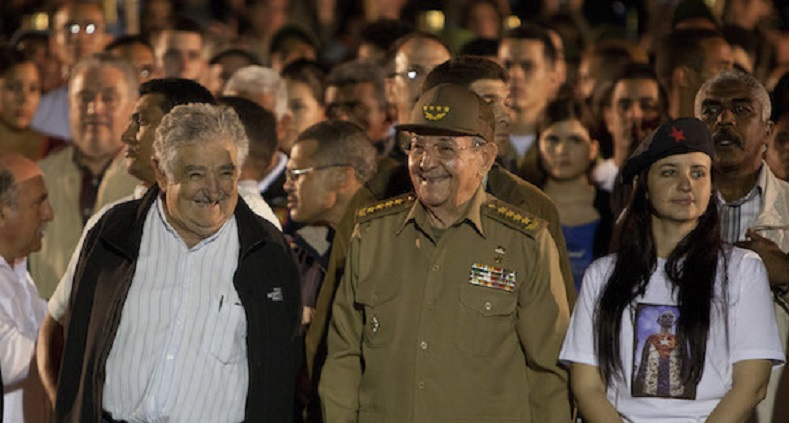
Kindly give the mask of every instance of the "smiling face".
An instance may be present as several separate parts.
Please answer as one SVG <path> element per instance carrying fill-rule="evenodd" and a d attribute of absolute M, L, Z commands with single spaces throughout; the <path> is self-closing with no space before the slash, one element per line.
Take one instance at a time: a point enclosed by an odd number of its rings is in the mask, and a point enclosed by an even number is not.
<path fill-rule="evenodd" d="M 29 127 L 39 103 L 41 95 L 41 89 L 39 81 L 39 74 L 36 66 L 31 62 L 23 62 L 7 70 L 0 78 L 0 120 L 15 129 L 23 129 Z"/>
<path fill-rule="evenodd" d="M 128 174 L 129 173 L 145 183 L 151 185 L 155 182 L 155 174 L 150 160 L 153 155 L 153 143 L 155 139 L 155 133 L 164 115 L 161 106 L 164 100 L 164 96 L 160 94 L 146 94 L 139 98 L 127 128 L 122 135 L 122 140 L 127 146 L 125 154 Z"/>
<path fill-rule="evenodd" d="M 748 173 L 756 172 L 761 165 L 763 152 L 772 134 L 772 124 L 762 118 L 763 106 L 756 98 L 749 88 L 739 81 L 727 81 L 704 87 L 699 93 L 701 106 L 697 117 L 707 124 L 711 134 L 716 154 L 716 163 L 723 172 L 739 170 Z"/>
<path fill-rule="evenodd" d="M 472 137 L 434 136 L 419 135 L 412 138 L 411 145 L 419 147 L 411 150 L 423 150 L 422 155 L 413 151 L 408 156 L 409 173 L 417 196 L 421 203 L 437 215 L 456 215 L 471 198 L 479 187 L 483 177 L 490 168 L 496 156 L 495 144 L 488 143 L 475 147 Z M 446 152 L 443 158 L 442 151 Z"/>
<path fill-rule="evenodd" d="M 123 71 L 113 66 L 101 66 L 82 69 L 71 80 L 69 86 L 69 115 L 71 131 L 75 144 L 81 153 L 89 157 L 100 157 L 112 155 L 121 147 L 121 135 L 125 129 L 127 120 L 131 113 L 133 102 Z"/>
<path fill-rule="evenodd" d="M 238 192 L 237 185 L 240 166 L 237 149 L 231 140 L 210 140 L 201 143 L 182 145 L 177 151 L 172 175 L 166 175 L 159 164 L 156 171 L 157 182 L 165 195 L 165 203 L 168 221 L 190 247 L 217 232 L 230 218 L 234 212 L 238 201 Z"/>
<path fill-rule="evenodd" d="M 653 163 L 648 172 L 647 185 L 649 200 L 653 209 L 653 219 L 681 223 L 695 223 L 708 207 L 712 192 L 711 173 L 711 159 L 708 155 L 698 152 L 668 156 Z"/>
<path fill-rule="evenodd" d="M 551 179 L 563 181 L 574 180 L 585 175 L 597 154 L 598 143 L 590 138 L 588 130 L 577 120 L 567 120 L 555 123 L 541 132 L 539 142 L 540 156 L 543 166 Z"/>

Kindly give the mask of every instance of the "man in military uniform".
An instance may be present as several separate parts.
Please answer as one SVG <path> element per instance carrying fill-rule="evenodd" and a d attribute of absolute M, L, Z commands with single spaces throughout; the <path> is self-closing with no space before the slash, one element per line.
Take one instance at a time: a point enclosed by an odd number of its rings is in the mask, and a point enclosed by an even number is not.
<path fill-rule="evenodd" d="M 556 362 L 569 318 L 569 308 L 561 274 L 557 249 L 544 221 L 499 200 L 484 191 L 482 181 L 496 159 L 497 149 L 494 139 L 495 120 L 491 107 L 475 94 L 455 85 L 442 84 L 425 93 L 416 105 L 410 123 L 399 128 L 412 134 L 407 149 L 409 173 L 416 192 L 359 209 L 345 273 L 337 292 L 328 337 L 328 356 L 319 385 L 325 421 L 385 421 L 402 422 L 489 421 L 546 422 L 570 420 L 566 373 Z"/>

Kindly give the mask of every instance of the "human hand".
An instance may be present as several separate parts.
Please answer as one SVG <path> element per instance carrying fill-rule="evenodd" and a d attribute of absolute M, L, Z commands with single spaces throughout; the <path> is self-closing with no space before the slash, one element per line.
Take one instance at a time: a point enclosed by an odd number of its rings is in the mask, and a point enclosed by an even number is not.
<path fill-rule="evenodd" d="M 767 270 L 770 285 L 773 286 L 789 284 L 789 256 L 780 249 L 777 244 L 752 229 L 748 229 L 746 233 L 746 241 L 742 241 L 735 243 L 736 246 L 754 251 L 761 257 Z"/>

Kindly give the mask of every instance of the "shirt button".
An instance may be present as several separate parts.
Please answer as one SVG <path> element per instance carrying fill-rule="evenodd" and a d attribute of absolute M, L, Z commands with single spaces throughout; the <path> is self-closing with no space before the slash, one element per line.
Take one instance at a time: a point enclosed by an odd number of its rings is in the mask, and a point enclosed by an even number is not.
<path fill-rule="evenodd" d="M 419 390 L 423 390 L 425 386 L 424 382 L 420 381 L 417 386 Z"/>
<path fill-rule="evenodd" d="M 421 341 L 419 345 L 422 350 L 427 350 L 428 348 L 428 343 L 425 341 Z"/>
<path fill-rule="evenodd" d="M 484 305 L 485 310 L 490 311 L 492 308 L 492 304 L 490 302 L 486 302 Z"/>
<path fill-rule="evenodd" d="M 440 268 L 440 266 L 438 265 L 434 265 L 432 268 L 433 271 L 438 271 Z"/>
<path fill-rule="evenodd" d="M 172 360 L 174 359 L 174 355 L 172 354 L 167 354 L 166 358 L 168 359 L 166 360 Z"/>

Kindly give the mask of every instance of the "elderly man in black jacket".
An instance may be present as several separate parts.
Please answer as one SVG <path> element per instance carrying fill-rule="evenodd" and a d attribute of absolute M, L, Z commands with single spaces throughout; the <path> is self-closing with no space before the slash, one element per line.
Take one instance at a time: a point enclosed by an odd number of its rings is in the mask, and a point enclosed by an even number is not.
<path fill-rule="evenodd" d="M 248 151 L 248 142 L 237 116 L 230 108 L 200 104 L 175 107 L 163 120 L 156 134 L 154 161 L 157 183 L 141 200 L 121 204 L 110 210 L 87 236 L 77 267 L 66 326 L 66 339 L 56 407 L 57 420 L 78 422 L 151 421 L 190 422 L 291 421 L 294 382 L 301 355 L 297 331 L 301 315 L 297 266 L 281 234 L 268 222 L 256 216 L 238 196 L 237 185 L 240 168 Z"/>

